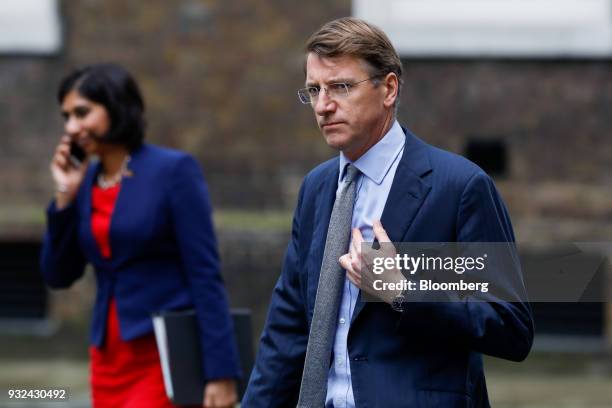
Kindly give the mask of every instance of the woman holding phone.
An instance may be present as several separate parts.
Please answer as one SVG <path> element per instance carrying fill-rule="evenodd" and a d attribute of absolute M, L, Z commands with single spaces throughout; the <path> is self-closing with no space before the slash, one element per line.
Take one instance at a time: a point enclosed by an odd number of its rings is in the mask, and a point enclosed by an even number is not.
<path fill-rule="evenodd" d="M 232 407 L 236 401 L 236 379 L 240 376 L 238 360 L 226 296 L 219 270 L 218 251 L 211 218 L 211 211 L 207 189 L 201 170 L 194 158 L 184 153 L 144 143 L 144 104 L 137 84 L 127 71 L 115 64 L 98 64 L 76 70 L 63 79 L 57 92 L 66 131 L 56 148 L 50 168 L 56 188 L 55 198 L 47 210 L 47 231 L 44 240 L 41 261 L 44 280 L 51 288 L 66 288 L 82 276 L 87 263 L 92 264 L 96 274 L 97 292 L 93 314 L 90 349 L 92 401 L 95 408 L 173 407 L 165 393 L 158 353 L 153 333 L 151 317 L 154 312 L 194 308 L 196 312 L 201 342 L 203 374 L 206 380 L 203 403 L 204 407 Z M 99 159 L 94 163 L 89 159 L 93 156 Z"/>

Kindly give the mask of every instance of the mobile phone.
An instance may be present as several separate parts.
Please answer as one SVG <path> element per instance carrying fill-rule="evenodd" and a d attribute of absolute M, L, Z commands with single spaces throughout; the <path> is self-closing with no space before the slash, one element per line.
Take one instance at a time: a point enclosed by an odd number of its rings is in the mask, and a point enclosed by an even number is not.
<path fill-rule="evenodd" d="M 73 166 L 77 168 L 81 166 L 86 157 L 86 153 L 85 152 L 76 142 L 72 141 L 70 144 L 70 150 L 69 155 L 70 161 Z"/>

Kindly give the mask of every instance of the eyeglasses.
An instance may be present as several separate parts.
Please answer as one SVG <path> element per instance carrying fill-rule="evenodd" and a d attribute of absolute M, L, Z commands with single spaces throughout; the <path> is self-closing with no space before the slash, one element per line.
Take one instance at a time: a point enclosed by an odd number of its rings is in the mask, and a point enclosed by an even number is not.
<path fill-rule="evenodd" d="M 353 83 L 348 83 L 342 82 L 329 84 L 327 87 L 313 86 L 300 89 L 297 92 L 301 103 L 306 104 L 315 104 L 322 89 L 324 89 L 330 99 L 339 99 L 347 97 L 349 95 L 350 89 L 361 83 L 381 77 L 383 75 L 378 75 Z"/>

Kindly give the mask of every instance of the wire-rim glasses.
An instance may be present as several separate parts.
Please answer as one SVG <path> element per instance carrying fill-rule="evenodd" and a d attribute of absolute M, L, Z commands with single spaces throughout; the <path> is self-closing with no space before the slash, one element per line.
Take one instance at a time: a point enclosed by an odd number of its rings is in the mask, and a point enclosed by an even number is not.
<path fill-rule="evenodd" d="M 376 75 L 353 83 L 341 82 L 329 84 L 327 87 L 313 86 L 302 88 L 297 91 L 300 100 L 302 104 L 311 104 L 315 103 L 319 96 L 321 90 L 325 90 L 327 96 L 331 99 L 338 99 L 347 97 L 350 93 L 350 89 L 361 83 L 381 77 L 383 75 Z"/>

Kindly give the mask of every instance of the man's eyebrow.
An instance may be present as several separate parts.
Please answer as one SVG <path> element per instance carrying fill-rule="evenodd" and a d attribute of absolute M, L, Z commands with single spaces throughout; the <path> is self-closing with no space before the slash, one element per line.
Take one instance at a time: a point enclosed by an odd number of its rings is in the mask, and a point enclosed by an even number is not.
<path fill-rule="evenodd" d="M 351 83 L 355 80 L 344 77 L 337 77 L 339 78 L 335 78 L 331 79 L 328 83 L 330 84 L 339 83 Z"/>
<path fill-rule="evenodd" d="M 354 81 L 355 80 L 344 77 L 340 77 L 336 78 L 333 78 L 325 82 L 325 84 L 346 83 L 353 83 Z M 320 86 L 319 82 L 311 81 L 312 82 L 307 81 L 306 83 L 306 87 L 316 86 Z"/>

